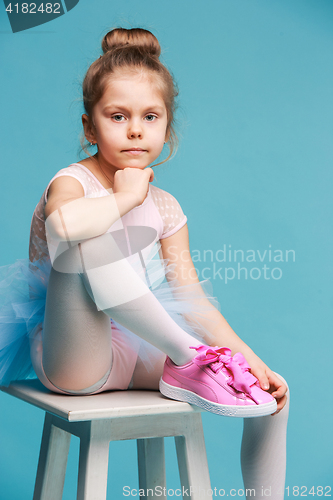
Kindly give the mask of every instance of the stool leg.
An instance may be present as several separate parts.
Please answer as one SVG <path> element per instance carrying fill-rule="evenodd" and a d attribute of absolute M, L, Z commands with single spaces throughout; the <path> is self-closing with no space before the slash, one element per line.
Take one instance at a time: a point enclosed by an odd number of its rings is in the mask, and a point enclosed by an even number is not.
<path fill-rule="evenodd" d="M 185 436 L 176 436 L 175 438 L 180 478 L 185 498 L 189 497 L 193 500 L 207 500 L 212 498 L 212 493 L 209 474 L 201 417 L 199 413 L 186 416 L 186 425 Z"/>
<path fill-rule="evenodd" d="M 103 420 L 98 420 L 94 421 L 88 421 L 80 424 L 80 445 L 79 466 L 78 483 L 77 500 L 106 500 L 108 471 L 109 445 L 108 435 L 109 435 L 107 422 Z M 85 429 L 82 428 L 84 423 Z"/>
<path fill-rule="evenodd" d="M 146 494 L 140 498 L 166 498 L 165 490 L 166 484 L 164 446 L 164 439 L 160 437 L 158 438 L 153 438 L 137 439 L 138 462 L 139 482 L 139 488 L 144 490 Z"/>
<path fill-rule="evenodd" d="M 33 500 L 61 500 L 62 498 L 69 448 L 70 444 L 71 435 L 53 424 L 53 416 L 46 412 L 43 432 L 37 472 Z"/>

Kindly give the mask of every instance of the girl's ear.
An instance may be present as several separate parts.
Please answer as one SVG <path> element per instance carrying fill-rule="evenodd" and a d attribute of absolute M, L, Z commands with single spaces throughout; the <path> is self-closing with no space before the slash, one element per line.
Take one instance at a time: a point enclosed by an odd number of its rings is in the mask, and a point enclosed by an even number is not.
<path fill-rule="evenodd" d="M 167 143 L 169 141 L 170 137 L 170 128 L 168 127 L 166 131 L 165 140 L 164 142 Z"/>
<path fill-rule="evenodd" d="M 88 115 L 84 114 L 82 116 L 82 122 L 84 130 L 84 134 L 88 142 L 92 143 L 96 143 L 95 133 L 94 132 L 94 128 L 91 120 Z"/>

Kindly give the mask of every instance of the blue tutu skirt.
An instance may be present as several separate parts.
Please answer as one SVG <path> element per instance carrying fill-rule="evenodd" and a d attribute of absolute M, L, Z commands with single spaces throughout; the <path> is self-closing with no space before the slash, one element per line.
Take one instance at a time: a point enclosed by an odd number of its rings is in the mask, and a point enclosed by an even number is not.
<path fill-rule="evenodd" d="M 21 259 L 10 265 L 0 267 L 0 385 L 5 386 L 9 385 L 12 381 L 33 378 L 37 378 L 33 368 L 30 356 L 30 341 L 43 324 L 44 318 L 47 287 L 51 268 L 50 259 L 42 259 L 32 263 L 27 259 Z M 209 309 L 220 309 L 217 301 L 212 295 L 212 287 L 208 280 L 193 285 L 181 286 L 175 281 L 165 281 L 165 274 L 173 272 L 173 267 L 167 261 L 151 259 L 147 267 L 149 278 L 149 286 L 152 292 L 175 322 L 183 329 L 196 338 L 213 338 L 209 332 L 215 325 L 211 324 L 209 330 L 205 329 L 200 322 L 200 318 L 206 315 Z M 152 370 L 156 360 L 162 355 L 159 350 L 111 319 L 119 331 L 131 339 L 131 345 L 137 346 L 138 355 L 143 361 L 148 371 Z M 208 300 L 203 301 L 202 289 Z"/>

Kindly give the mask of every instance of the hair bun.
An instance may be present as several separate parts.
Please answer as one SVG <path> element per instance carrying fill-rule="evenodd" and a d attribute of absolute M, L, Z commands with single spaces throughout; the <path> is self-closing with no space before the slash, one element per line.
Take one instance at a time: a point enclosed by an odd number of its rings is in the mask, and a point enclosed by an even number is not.
<path fill-rule="evenodd" d="M 123 47 L 127 45 L 141 47 L 146 52 L 153 56 L 159 57 L 161 50 L 160 45 L 157 39 L 150 31 L 140 28 L 127 29 L 123 28 L 115 28 L 107 33 L 102 40 L 102 49 L 104 54 L 112 50 Z"/>

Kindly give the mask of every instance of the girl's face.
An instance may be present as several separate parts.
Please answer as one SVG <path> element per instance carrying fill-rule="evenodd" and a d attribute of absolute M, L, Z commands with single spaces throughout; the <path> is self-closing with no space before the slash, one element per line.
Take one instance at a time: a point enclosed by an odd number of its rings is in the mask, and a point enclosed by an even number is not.
<path fill-rule="evenodd" d="M 103 162 L 112 168 L 121 169 L 128 167 L 144 168 L 153 162 L 159 155 L 167 138 L 167 111 L 163 99 L 153 78 L 143 72 L 139 73 L 131 73 L 128 72 L 112 76 L 106 86 L 103 96 L 95 106 L 92 114 L 93 128 L 91 132 L 93 141 L 97 143 L 98 149 L 98 157 L 102 156 Z M 91 137 L 86 134 L 87 139 L 91 141 Z"/>

